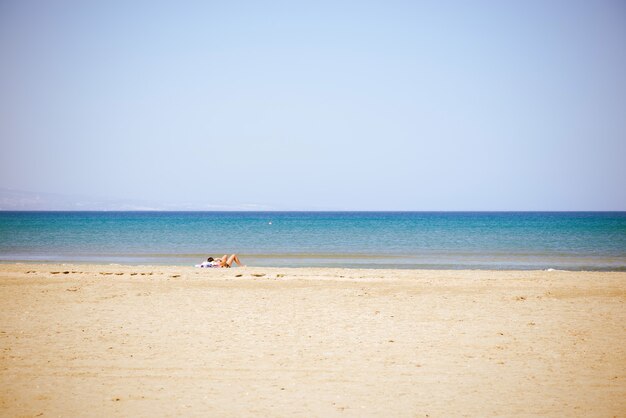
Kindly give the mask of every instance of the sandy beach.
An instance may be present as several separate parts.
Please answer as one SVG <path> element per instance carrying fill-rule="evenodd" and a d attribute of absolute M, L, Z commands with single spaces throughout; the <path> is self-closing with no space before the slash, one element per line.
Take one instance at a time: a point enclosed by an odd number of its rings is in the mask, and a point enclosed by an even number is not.
<path fill-rule="evenodd" d="M 626 416 L 626 273 L 543 271 L 446 271 L 264 268 L 198 269 L 183 267 L 98 265 L 0 264 L 0 416 L 385 416 L 408 417 L 481 416 L 606 416 Z"/>

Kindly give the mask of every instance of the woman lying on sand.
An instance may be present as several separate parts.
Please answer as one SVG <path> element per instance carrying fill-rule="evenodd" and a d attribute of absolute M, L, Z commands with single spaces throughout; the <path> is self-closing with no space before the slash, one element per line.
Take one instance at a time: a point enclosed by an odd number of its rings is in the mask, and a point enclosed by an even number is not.
<path fill-rule="evenodd" d="M 208 257 L 207 261 L 195 266 L 197 267 L 206 268 L 230 268 L 234 262 L 240 266 L 245 267 L 240 261 L 237 254 L 231 254 L 229 257 L 225 254 L 223 257 L 215 259 L 212 257 Z"/>

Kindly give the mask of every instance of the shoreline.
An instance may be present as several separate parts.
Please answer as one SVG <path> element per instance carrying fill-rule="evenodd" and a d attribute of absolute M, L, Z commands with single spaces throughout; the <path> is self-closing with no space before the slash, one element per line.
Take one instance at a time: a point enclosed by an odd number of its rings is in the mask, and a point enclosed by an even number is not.
<path fill-rule="evenodd" d="M 626 273 L 626 267 L 612 268 L 556 268 L 552 267 L 540 268 L 529 267 L 525 268 L 521 267 L 517 268 L 499 268 L 487 266 L 478 266 L 473 268 L 466 266 L 453 267 L 447 266 L 439 267 L 389 266 L 369 266 L 365 267 L 357 265 L 336 266 L 322 265 L 308 265 L 294 266 L 288 265 L 284 266 L 276 265 L 246 265 L 245 268 L 250 269 L 296 269 L 303 270 L 307 269 L 322 270 L 361 270 L 384 271 L 421 271 L 444 272 L 448 271 L 459 272 L 467 271 L 478 272 L 575 272 L 601 273 Z M 188 268 L 200 270 L 206 270 L 189 264 L 175 264 L 171 263 L 165 264 L 110 262 L 76 261 L 55 261 L 51 260 L 39 261 L 25 260 L 21 261 L 9 260 L 0 260 L 0 266 L 93 266 L 99 266 L 106 267 L 115 266 L 133 268 L 152 268 L 156 269 L 163 268 Z M 243 267 L 240 266 L 234 266 L 235 269 Z"/>
<path fill-rule="evenodd" d="M 73 264 L 12 264 L 0 264 L 0 408 L 11 416 L 191 415 L 248 416 L 509 416 L 513 415 L 570 416 L 619 416 L 626 408 L 626 272 L 608 272 L 461 270 L 436 270 L 236 267 L 229 269 L 201 269 L 192 267 Z"/>

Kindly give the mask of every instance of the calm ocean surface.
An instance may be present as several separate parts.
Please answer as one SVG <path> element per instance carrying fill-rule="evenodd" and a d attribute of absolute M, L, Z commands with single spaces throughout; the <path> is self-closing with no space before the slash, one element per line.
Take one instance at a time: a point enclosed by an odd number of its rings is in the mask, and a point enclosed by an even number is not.
<path fill-rule="evenodd" d="M 611 270 L 626 271 L 626 212 L 495 212 L 48 212 L 0 212 L 0 262 L 79 262 L 189 265 L 200 262 L 208 256 L 235 252 L 241 254 L 243 262 L 252 266 L 319 266 L 381 268 L 450 268 Z"/>

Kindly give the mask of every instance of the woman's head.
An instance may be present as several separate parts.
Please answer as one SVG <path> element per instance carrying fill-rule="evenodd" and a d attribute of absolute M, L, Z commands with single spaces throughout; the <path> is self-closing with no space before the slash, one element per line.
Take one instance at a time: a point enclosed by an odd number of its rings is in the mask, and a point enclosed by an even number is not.
<path fill-rule="evenodd" d="M 207 261 L 210 262 L 214 261 L 214 258 L 213 257 L 209 257 L 208 256 Z"/>

